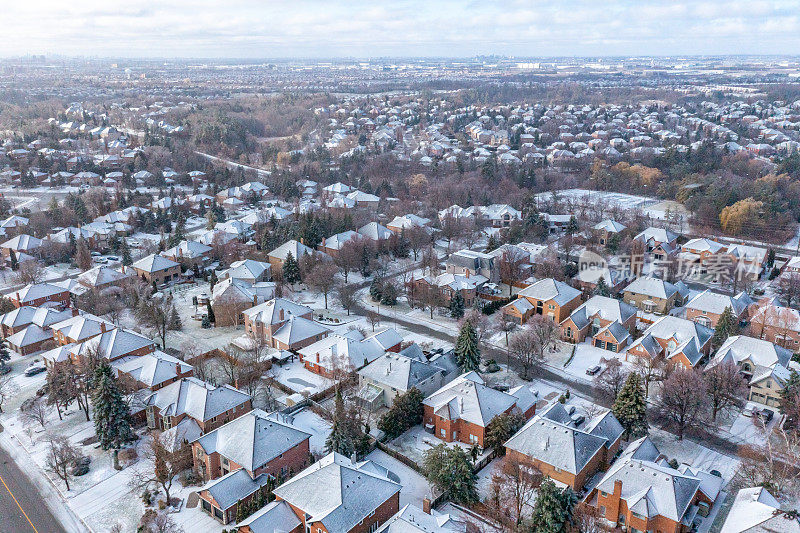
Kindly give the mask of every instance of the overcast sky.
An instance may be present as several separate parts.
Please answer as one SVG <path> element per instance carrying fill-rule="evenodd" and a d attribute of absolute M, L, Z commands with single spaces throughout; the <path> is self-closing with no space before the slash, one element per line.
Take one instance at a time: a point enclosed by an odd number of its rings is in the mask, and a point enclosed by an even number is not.
<path fill-rule="evenodd" d="M 103 0 L 0 0 L 0 55 L 48 54 L 143 57 L 268 58 L 296 57 L 469 56 L 477 54 L 499 54 L 521 56 L 669 55 L 746 54 L 800 54 L 800 0 L 481 0 L 392 0 L 173 0 L 118 2 Z"/>

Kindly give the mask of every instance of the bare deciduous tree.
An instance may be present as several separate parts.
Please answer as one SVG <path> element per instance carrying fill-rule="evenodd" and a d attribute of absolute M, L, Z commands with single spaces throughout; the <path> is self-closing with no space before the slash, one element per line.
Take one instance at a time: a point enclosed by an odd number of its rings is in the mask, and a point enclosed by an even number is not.
<path fill-rule="evenodd" d="M 25 261 L 20 264 L 16 273 L 16 279 L 19 284 L 35 284 L 42 281 L 45 273 L 43 268 L 38 261 L 34 260 L 29 261 Z"/>
<path fill-rule="evenodd" d="M 3 404 L 10 398 L 16 395 L 19 389 L 19 387 L 9 373 L 5 375 L 0 375 L 0 413 L 3 413 Z"/>
<path fill-rule="evenodd" d="M 537 316 L 529 321 L 528 325 L 522 328 L 515 334 L 510 337 L 509 348 L 510 354 L 518 360 L 523 369 L 523 378 L 528 380 L 531 368 L 543 363 L 546 359 L 545 352 L 554 345 L 558 338 L 558 326 L 551 320 L 542 316 Z"/>
<path fill-rule="evenodd" d="M 800 303 L 800 274 L 794 273 L 789 273 L 780 276 L 777 286 L 776 292 L 787 307 L 792 307 L 792 305 Z"/>
<path fill-rule="evenodd" d="M 689 369 L 677 368 L 663 383 L 657 399 L 657 412 L 660 418 L 677 432 L 678 439 L 682 440 L 687 431 L 699 427 L 707 420 L 709 412 L 709 400 L 707 387 L 699 372 Z"/>
<path fill-rule="evenodd" d="M 303 279 L 308 285 L 324 295 L 325 310 L 328 308 L 328 296 L 331 291 L 337 284 L 336 274 L 338 269 L 335 265 L 329 262 L 319 262 Z"/>
<path fill-rule="evenodd" d="M 523 519 L 527 515 L 526 508 L 530 509 L 534 502 L 536 491 L 542 480 L 542 473 L 510 456 L 506 456 L 491 478 L 491 494 L 488 505 L 494 518 L 502 523 L 510 521 L 516 526 L 522 523 Z"/>
<path fill-rule="evenodd" d="M 66 437 L 59 435 L 53 435 L 48 438 L 47 453 L 45 463 L 47 470 L 53 473 L 65 483 L 66 491 L 70 490 L 69 480 L 71 476 L 70 471 L 70 467 L 79 457 L 79 452 L 70 442 Z"/>
<path fill-rule="evenodd" d="M 748 392 L 747 383 L 736 364 L 729 361 L 718 364 L 706 369 L 703 373 L 703 379 L 705 383 L 711 409 L 711 421 L 715 422 L 719 414 L 744 405 Z"/>
<path fill-rule="evenodd" d="M 164 491 L 167 504 L 171 502 L 171 490 L 176 479 L 179 474 L 192 466 L 191 446 L 183 446 L 176 450 L 172 450 L 167 438 L 161 432 L 152 432 L 150 442 L 144 447 L 141 455 L 142 467 L 135 470 L 132 475 L 130 482 L 131 486 L 138 490 L 144 490 L 153 485 Z"/>
<path fill-rule="evenodd" d="M 616 358 L 612 357 L 610 358 L 601 358 L 600 363 L 605 366 L 604 370 L 599 374 L 594 377 L 593 382 L 594 386 L 600 395 L 606 398 L 607 400 L 612 401 L 616 398 L 627 378 L 628 373 L 623 370 L 621 361 Z"/>

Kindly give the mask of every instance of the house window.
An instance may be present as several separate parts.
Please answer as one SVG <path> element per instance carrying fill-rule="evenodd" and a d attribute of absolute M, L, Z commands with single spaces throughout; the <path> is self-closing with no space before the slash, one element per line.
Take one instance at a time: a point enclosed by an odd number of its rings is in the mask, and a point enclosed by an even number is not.
<path fill-rule="evenodd" d="M 472 434 L 470 434 L 470 443 L 473 444 L 477 444 L 478 442 L 478 438 L 476 435 Z"/>
<path fill-rule="evenodd" d="M 447 434 L 445 429 L 443 427 L 440 431 L 442 438 L 446 438 L 446 436 Z"/>

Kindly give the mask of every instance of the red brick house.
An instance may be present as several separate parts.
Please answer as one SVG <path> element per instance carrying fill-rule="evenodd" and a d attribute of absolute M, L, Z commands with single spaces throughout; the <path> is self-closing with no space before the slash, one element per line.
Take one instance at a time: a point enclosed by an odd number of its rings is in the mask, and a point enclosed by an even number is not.
<path fill-rule="evenodd" d="M 316 533 L 372 533 L 399 511 L 399 496 L 401 485 L 392 479 L 393 475 L 386 468 L 370 461 L 356 462 L 334 452 L 316 462 L 274 490 L 277 500 L 286 502 L 301 522 L 304 531 Z"/>
<path fill-rule="evenodd" d="M 502 414 L 509 414 L 517 410 L 527 419 L 535 414 L 536 402 L 530 390 L 523 386 L 504 392 L 488 387 L 476 372 L 469 372 L 454 380 L 426 398 L 423 402 L 424 411 L 423 422 L 426 430 L 445 442 L 460 442 L 477 445 L 483 447 L 486 428 L 495 417 Z"/>

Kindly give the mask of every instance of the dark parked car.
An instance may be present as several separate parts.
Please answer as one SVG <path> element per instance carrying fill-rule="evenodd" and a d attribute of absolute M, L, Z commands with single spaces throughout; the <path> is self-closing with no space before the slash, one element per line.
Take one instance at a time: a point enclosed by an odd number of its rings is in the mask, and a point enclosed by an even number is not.
<path fill-rule="evenodd" d="M 586 374 L 592 376 L 596 375 L 601 370 L 601 366 L 600 365 L 596 365 L 592 367 L 591 367 L 586 370 Z"/>
<path fill-rule="evenodd" d="M 774 416 L 774 412 L 768 409 L 764 409 L 759 412 L 759 416 L 765 423 L 769 423 L 772 419 Z"/>

